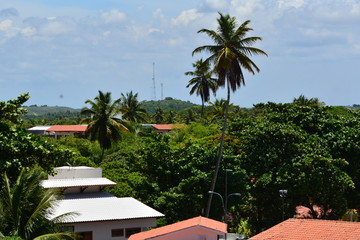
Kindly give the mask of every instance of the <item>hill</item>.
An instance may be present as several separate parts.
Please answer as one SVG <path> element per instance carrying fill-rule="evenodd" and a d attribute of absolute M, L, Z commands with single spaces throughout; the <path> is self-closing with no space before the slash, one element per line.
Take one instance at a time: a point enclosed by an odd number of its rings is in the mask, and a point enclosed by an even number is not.
<path fill-rule="evenodd" d="M 166 97 L 164 100 L 160 100 L 154 101 L 155 100 L 149 101 L 145 101 L 141 102 L 143 106 L 148 113 L 154 113 L 157 107 L 158 108 L 159 107 L 163 109 L 164 110 L 170 110 L 170 109 L 174 110 L 179 111 L 190 108 L 196 106 L 200 106 L 189 101 L 184 101 L 176 99 L 174 99 L 170 97 Z"/>
<path fill-rule="evenodd" d="M 27 106 L 23 107 L 26 108 L 28 112 L 26 115 L 22 116 L 23 119 L 28 120 L 46 120 L 51 121 L 61 119 L 67 119 L 74 120 L 80 117 L 80 109 L 74 109 L 69 107 L 57 106 L 50 106 L 44 105 L 42 106 L 32 105 L 31 106 Z"/>

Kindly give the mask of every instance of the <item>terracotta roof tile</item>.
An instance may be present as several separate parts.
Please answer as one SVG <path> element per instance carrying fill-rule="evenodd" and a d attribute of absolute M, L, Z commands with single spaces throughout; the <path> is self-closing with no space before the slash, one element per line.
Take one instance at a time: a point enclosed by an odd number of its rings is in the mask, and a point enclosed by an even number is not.
<path fill-rule="evenodd" d="M 130 236 L 129 240 L 143 240 L 152 238 L 176 232 L 181 230 L 190 228 L 198 226 L 204 227 L 213 230 L 218 231 L 222 233 L 226 233 L 227 231 L 227 225 L 224 223 L 218 221 L 203 217 L 199 216 L 200 217 L 197 217 L 186 220 L 165 226 L 154 229 L 147 231 L 138 233 Z"/>
<path fill-rule="evenodd" d="M 46 132 L 85 132 L 87 125 L 54 125 L 46 130 Z"/>
<path fill-rule="evenodd" d="M 305 219 L 289 219 L 273 227 L 250 238 L 249 240 L 330 240 L 334 239 L 339 240 L 360 240 L 360 222 L 337 221 L 331 220 Z"/>

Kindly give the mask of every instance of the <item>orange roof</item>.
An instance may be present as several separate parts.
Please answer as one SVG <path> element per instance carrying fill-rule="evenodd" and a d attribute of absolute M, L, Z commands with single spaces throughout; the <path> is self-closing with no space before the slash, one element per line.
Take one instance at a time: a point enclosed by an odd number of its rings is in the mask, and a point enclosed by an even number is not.
<path fill-rule="evenodd" d="M 45 130 L 48 132 L 85 132 L 87 125 L 55 125 Z"/>
<path fill-rule="evenodd" d="M 269 229 L 262 232 L 250 238 L 249 240 L 316 240 L 329 240 L 334 239 L 345 240 L 360 240 L 360 222 L 337 221 L 331 220 L 307 219 L 293 219 L 293 218 L 282 222 Z"/>
<path fill-rule="evenodd" d="M 198 216 L 200 217 L 197 217 L 182 221 L 172 224 L 154 229 L 147 231 L 134 234 L 130 236 L 129 240 L 143 240 L 161 236 L 179 231 L 199 226 L 212 230 L 218 231 L 222 233 L 226 233 L 227 231 L 227 225 L 224 223 L 211 219 L 204 217 Z"/>
<path fill-rule="evenodd" d="M 151 126 L 157 130 L 171 130 L 173 127 L 173 125 L 167 124 L 155 124 Z"/>

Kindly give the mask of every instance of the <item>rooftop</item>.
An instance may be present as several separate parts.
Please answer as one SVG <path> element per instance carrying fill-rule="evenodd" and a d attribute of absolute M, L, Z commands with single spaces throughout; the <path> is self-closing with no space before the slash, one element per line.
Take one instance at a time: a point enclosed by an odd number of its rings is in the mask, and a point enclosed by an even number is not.
<path fill-rule="evenodd" d="M 149 239 L 160 236 L 165 235 L 176 232 L 181 231 L 185 229 L 190 229 L 196 227 L 201 227 L 206 228 L 210 230 L 214 230 L 222 233 L 226 233 L 227 231 L 227 225 L 224 223 L 204 217 L 200 216 L 198 217 L 197 217 L 182 221 L 172 224 L 154 229 L 147 231 L 138 233 L 130 236 L 129 240 L 140 240 Z"/>
<path fill-rule="evenodd" d="M 174 128 L 173 125 L 169 124 L 154 124 L 151 126 L 157 130 L 170 130 Z"/>
<path fill-rule="evenodd" d="M 87 125 L 54 125 L 47 129 L 46 132 L 85 132 L 87 128 Z"/>
<path fill-rule="evenodd" d="M 333 239 L 344 240 L 360 240 L 360 222 L 337 221 L 331 220 L 307 219 L 295 219 L 291 218 L 280 223 L 271 228 L 256 235 L 250 238 L 249 240 L 316 240 L 329 240 Z"/>
<path fill-rule="evenodd" d="M 67 178 L 63 179 L 54 179 L 46 180 L 42 181 L 41 185 L 46 189 L 57 188 L 68 188 L 79 187 L 83 187 L 108 186 L 112 186 L 116 185 L 116 183 L 106 178 L 73 178 L 65 179 Z"/>
<path fill-rule="evenodd" d="M 101 194 L 98 195 L 94 194 L 89 194 L 89 198 L 83 198 L 85 194 L 79 194 L 79 198 L 75 195 L 62 200 L 58 200 L 58 201 L 53 214 L 50 218 L 56 217 L 66 213 L 73 212 L 77 214 L 64 221 L 64 223 L 86 222 L 99 221 L 107 221 L 131 219 L 144 218 L 154 218 L 163 217 L 163 214 L 131 197 L 121 198 L 117 198 L 113 196 L 108 196 Z"/>

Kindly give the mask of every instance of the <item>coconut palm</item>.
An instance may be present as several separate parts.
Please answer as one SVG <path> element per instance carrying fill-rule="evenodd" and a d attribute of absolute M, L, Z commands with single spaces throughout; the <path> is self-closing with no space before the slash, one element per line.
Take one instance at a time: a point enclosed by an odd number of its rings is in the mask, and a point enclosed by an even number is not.
<path fill-rule="evenodd" d="M 146 122 L 146 118 L 147 114 L 146 111 L 139 102 L 138 99 L 138 93 L 135 94 L 134 95 L 132 91 L 130 93 L 126 93 L 126 95 L 125 96 L 122 92 L 121 97 L 121 104 L 120 102 L 121 108 L 122 118 L 126 120 L 139 123 L 140 122 Z"/>
<path fill-rule="evenodd" d="M 186 87 L 188 88 L 188 87 L 192 86 L 191 90 L 190 91 L 190 95 L 196 93 L 196 95 L 201 97 L 202 105 L 202 109 L 201 116 L 204 117 L 204 103 L 209 101 L 210 99 L 210 92 L 211 90 L 214 94 L 216 92 L 217 86 L 217 79 L 211 77 L 213 73 L 210 69 L 210 64 L 209 62 L 205 62 L 201 59 L 192 64 L 196 71 L 192 72 L 186 72 L 185 75 L 192 76 L 194 77 L 191 79 Z"/>
<path fill-rule="evenodd" d="M 259 37 L 247 37 L 248 32 L 254 29 L 248 27 L 250 21 L 249 19 L 240 25 L 237 24 L 235 17 L 231 17 L 227 14 L 219 13 L 220 17 L 217 19 L 218 25 L 217 30 L 202 29 L 197 32 L 200 33 L 205 33 L 214 41 L 214 45 L 207 45 L 198 47 L 193 51 L 193 55 L 197 53 L 204 52 L 210 53 L 210 57 L 205 60 L 206 63 L 212 63 L 214 66 L 214 72 L 218 78 L 218 86 L 227 87 L 227 104 L 221 138 L 220 142 L 219 151 L 217 158 L 215 171 L 210 190 L 214 191 L 221 160 L 225 133 L 227 126 L 228 112 L 230 101 L 230 91 L 234 92 L 245 83 L 243 72 L 243 68 L 253 74 L 260 71 L 260 70 L 250 58 L 250 56 L 257 55 L 267 55 L 264 51 L 251 46 L 257 41 L 262 39 Z M 209 216 L 212 194 L 210 194 L 206 212 L 206 216 Z"/>
<path fill-rule="evenodd" d="M 121 119 L 120 112 L 119 104 L 122 99 L 118 99 L 112 102 L 111 93 L 109 92 L 104 93 L 101 91 L 99 91 L 99 95 L 94 98 L 94 101 L 90 100 L 86 100 L 85 103 L 91 105 L 91 108 L 86 107 L 81 110 L 81 114 L 89 117 L 80 121 L 83 123 L 88 124 L 86 131 L 86 135 L 93 141 L 97 140 L 99 143 L 102 150 L 100 161 L 101 162 L 103 158 L 105 149 L 111 148 L 113 140 L 114 142 L 121 140 L 122 136 L 122 132 L 127 132 L 128 128 L 125 126 L 125 122 Z"/>
<path fill-rule="evenodd" d="M 0 235 L 7 236 L 19 237 L 25 240 L 39 239 L 73 239 L 73 234 L 67 233 L 59 233 L 60 227 L 58 224 L 64 219 L 64 216 L 51 219 L 48 218 L 52 213 L 54 205 L 58 195 L 54 190 L 45 190 L 39 183 L 46 178 L 46 174 L 38 170 L 32 170 L 28 171 L 23 169 L 13 185 L 5 173 L 2 177 L 3 185 L 0 192 Z"/>

